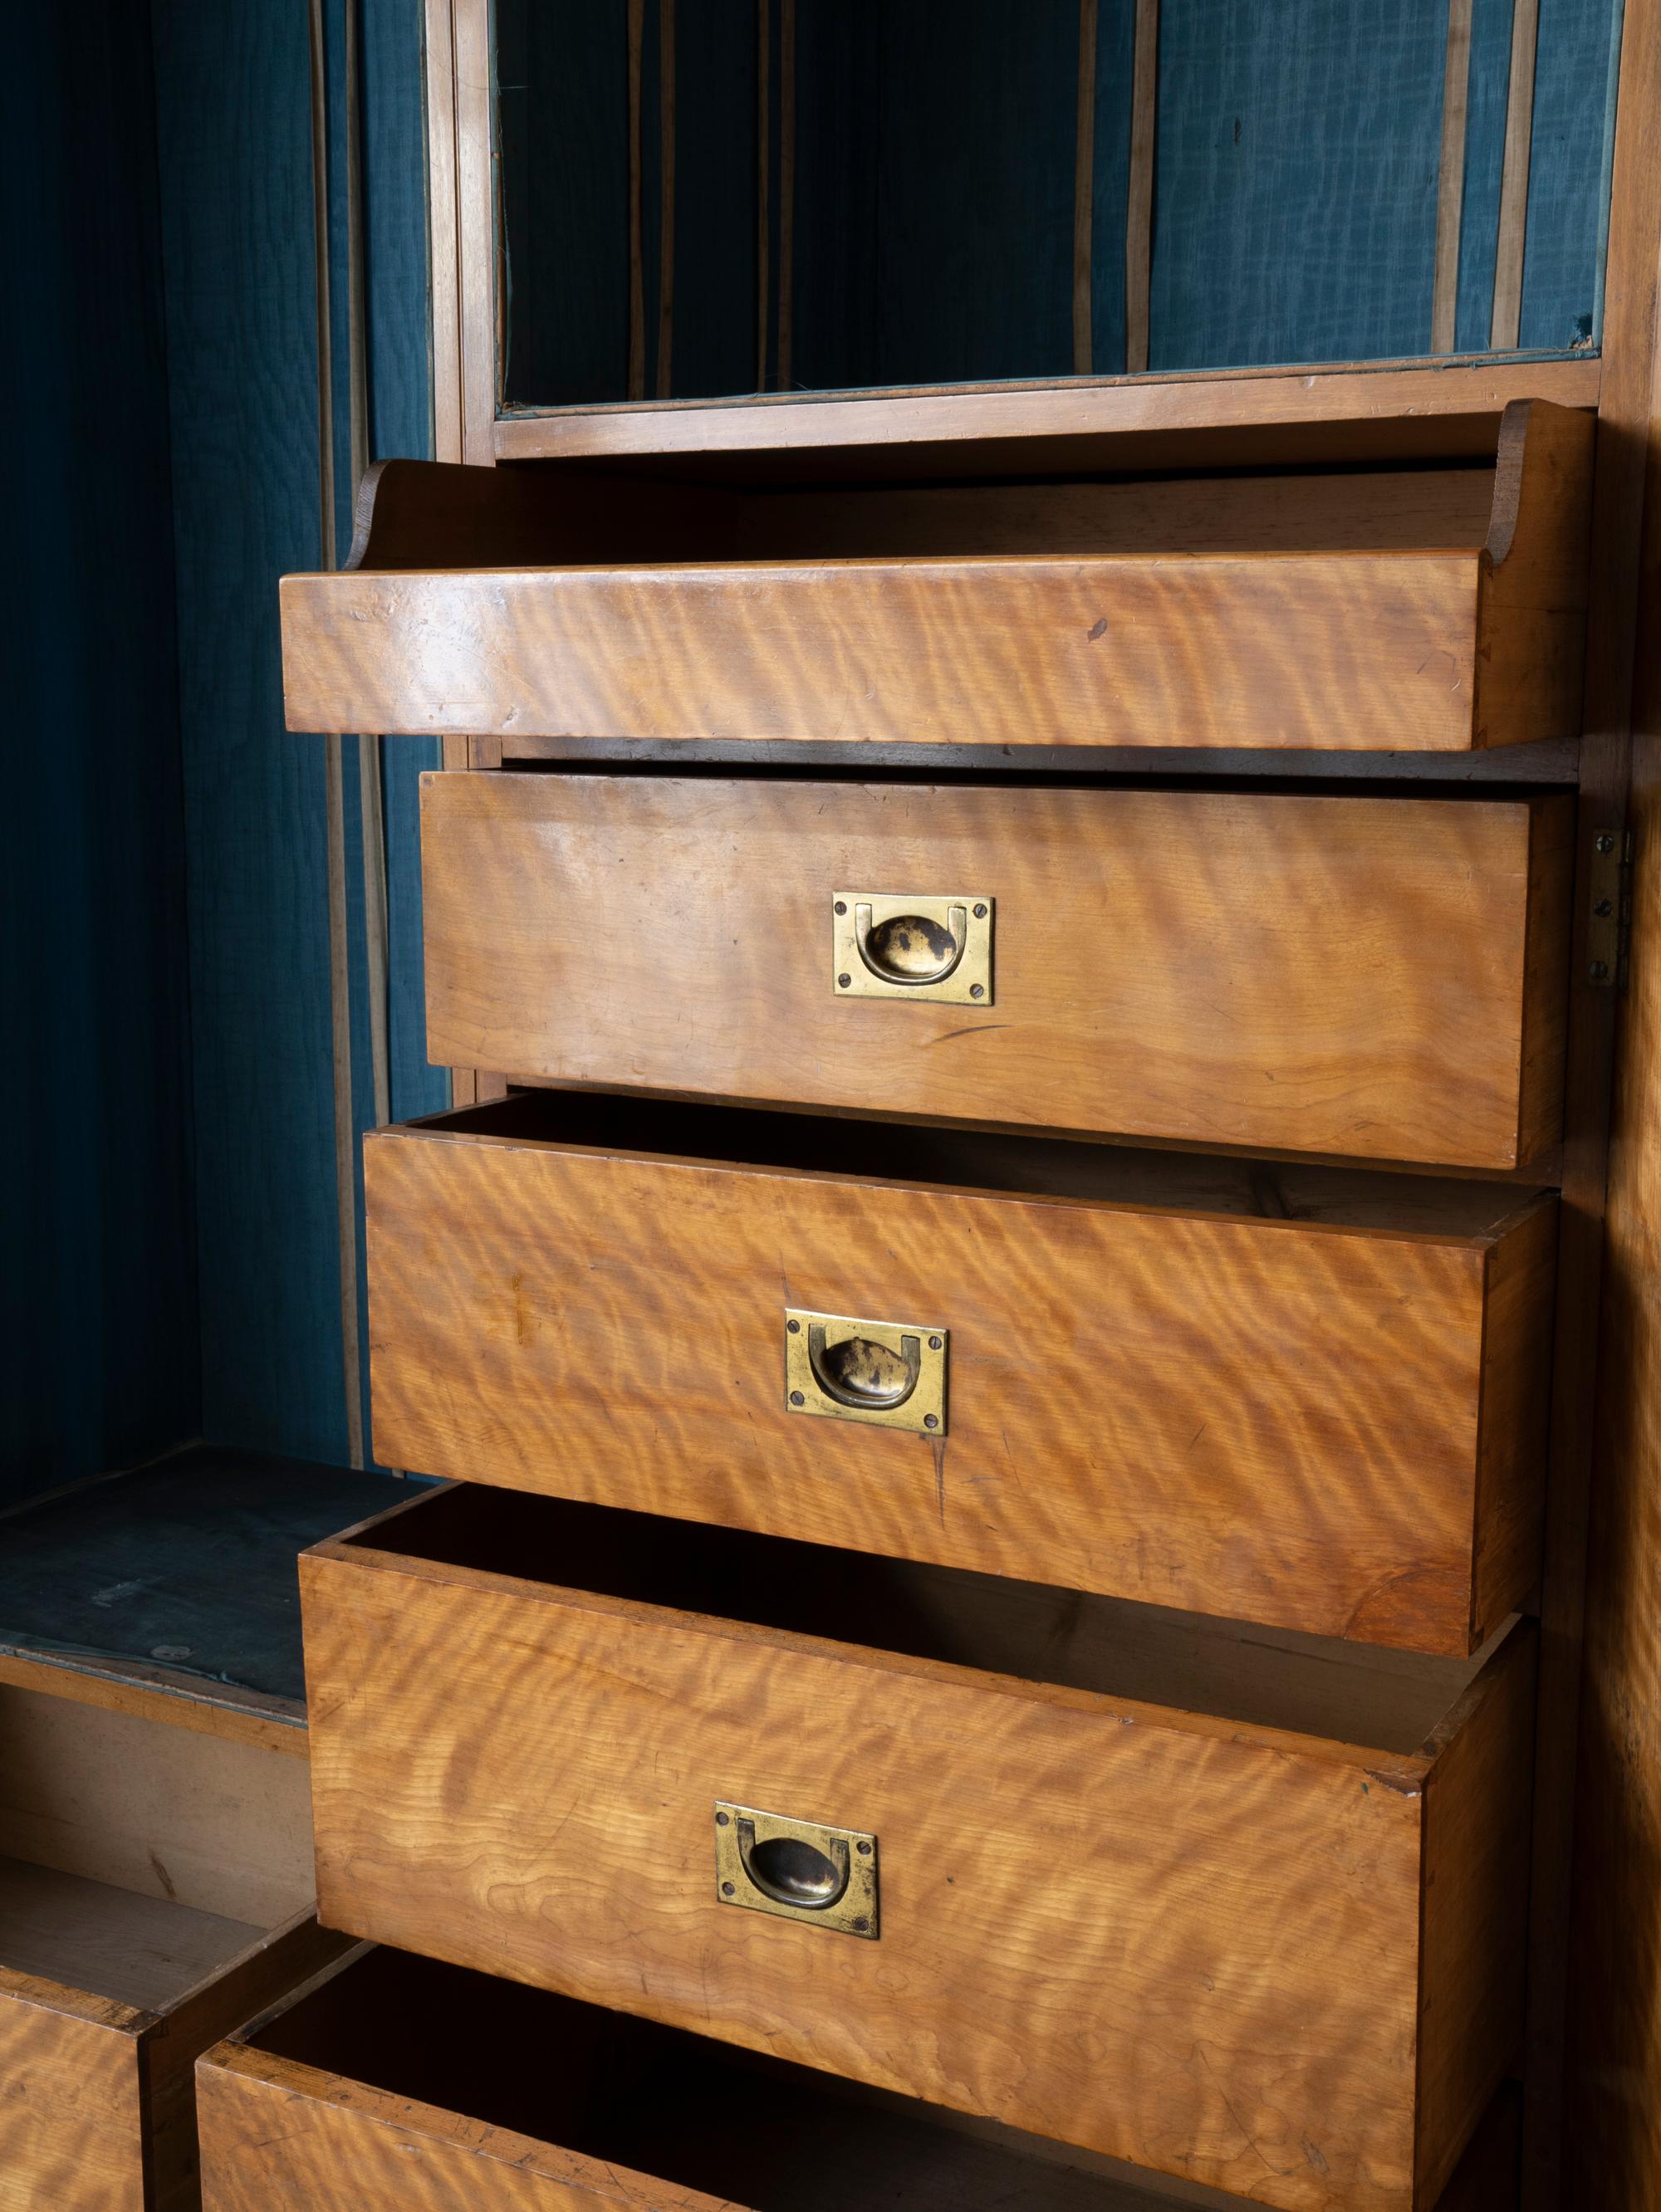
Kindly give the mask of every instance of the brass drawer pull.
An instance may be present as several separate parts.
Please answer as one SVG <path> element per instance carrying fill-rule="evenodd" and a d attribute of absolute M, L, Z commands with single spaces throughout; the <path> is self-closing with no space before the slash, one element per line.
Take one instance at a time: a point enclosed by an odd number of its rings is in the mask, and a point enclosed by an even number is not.
<path fill-rule="evenodd" d="M 946 1421 L 946 1385 L 950 1332 L 934 1325 L 872 1321 L 788 1309 L 785 1314 L 786 1395 L 788 1411 L 887 1426 L 943 1437 Z"/>
<path fill-rule="evenodd" d="M 878 1933 L 878 1871 L 875 1835 L 767 1813 L 721 1800 L 714 1808 L 718 1901 L 874 1939 Z"/>
<path fill-rule="evenodd" d="M 994 901 L 983 894 L 959 894 L 932 897 L 849 890 L 833 894 L 833 975 L 838 996 L 918 998 L 984 1007 L 993 1003 L 991 957 Z"/>

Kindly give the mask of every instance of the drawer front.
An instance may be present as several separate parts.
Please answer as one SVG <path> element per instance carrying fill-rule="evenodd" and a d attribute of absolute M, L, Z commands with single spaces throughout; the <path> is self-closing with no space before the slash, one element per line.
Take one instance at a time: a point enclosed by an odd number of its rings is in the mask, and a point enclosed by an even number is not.
<path fill-rule="evenodd" d="M 338 1546 L 303 1561 L 321 1913 L 333 1926 L 636 2013 L 1287 2207 L 1371 2212 L 1433 2203 L 1507 2056 L 1516 1971 L 1523 1870 L 1511 1862 L 1525 1802 L 1530 1647 L 1512 1638 L 1463 1723 L 1500 1745 L 1495 1759 L 1459 1762 L 1439 1792 L 1439 1758 L 1390 1755 L 599 1597 L 582 1596 L 429 1561 L 380 1560 Z M 716 1893 L 714 1811 L 720 1800 L 875 1835 L 881 1885 L 876 1940 L 725 1905 Z M 1485 1902 L 1421 1954 L 1421 1895 L 1427 1858 L 1444 1888 Z M 1416 2126 L 1421 2048 L 1449 2072 L 1432 2127 Z M 1465 1784 L 1498 1764 L 1506 1779 L 1474 1804 Z"/>
<path fill-rule="evenodd" d="M 435 1060 L 550 1079 L 1233 1146 L 1505 1169 L 1555 1142 L 1561 1116 L 1569 803 L 862 785 L 506 773 L 425 778 L 423 801 L 429 1047 Z M 865 973 L 838 936 L 864 899 L 987 903 L 991 975 L 982 1002 L 860 993 Z"/>
<path fill-rule="evenodd" d="M 147 2212 L 143 2108 L 141 2084 L 140 2038 L 149 2016 L 132 2008 L 0 1968 L 0 2209 L 15 2212 Z"/>
<path fill-rule="evenodd" d="M 1536 1572 L 1556 1206 L 1525 1203 L 1494 1235 L 1385 1234 L 1312 1223 L 880 1183 L 448 1133 L 441 1124 L 371 1135 L 364 1146 L 376 1455 L 387 1464 L 1421 1650 L 1468 1653 L 1525 1596 Z M 938 1434 L 794 1411 L 786 1374 L 788 1310 L 940 1324 L 948 1399 Z M 571 1101 L 580 1129 L 605 1118 L 605 1102 Z M 557 1127 L 562 1101 L 522 1102 Z"/>

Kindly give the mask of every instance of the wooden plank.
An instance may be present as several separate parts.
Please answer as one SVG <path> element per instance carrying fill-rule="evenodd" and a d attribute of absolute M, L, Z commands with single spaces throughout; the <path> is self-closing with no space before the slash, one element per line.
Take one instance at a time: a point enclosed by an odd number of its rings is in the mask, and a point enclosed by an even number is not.
<path fill-rule="evenodd" d="M 800 1168 L 651 1157 L 654 1128 L 668 1152 L 697 1152 L 706 1125 L 757 1119 L 548 1096 L 517 1101 L 500 1137 L 453 1135 L 443 1124 L 370 1139 L 365 1151 L 378 1452 L 411 1468 L 1424 1650 L 1469 1653 L 1530 1593 L 1536 1574 L 1554 1244 L 1552 1211 L 1488 1191 L 1489 1234 L 1462 1236 L 1433 1184 L 1402 1234 L 1344 1225 L 1343 1201 L 1312 1176 L 1259 1175 L 1263 1219 L 1230 1218 L 1183 1205 L 1159 1155 L 1100 1156 L 1067 1146 L 995 1192 L 910 1187 L 904 1131 L 801 1122 Z M 780 1385 L 784 1308 L 932 1319 L 950 1329 L 948 1431 L 941 1440 L 791 1415 Z M 974 1176 L 977 1143 L 934 1136 L 938 1184 Z M 827 1173 L 826 1142 L 867 1157 L 865 1176 Z M 757 1131 L 733 1128 L 729 1146 L 778 1144 L 776 1116 Z"/>
<path fill-rule="evenodd" d="M 1153 559 L 955 561 L 447 574 L 282 580 L 287 713 L 291 729 L 369 726 L 390 732 L 806 739 L 861 734 L 879 740 L 1039 744 L 1083 742 L 1354 749 L 1459 750 L 1472 743 L 1477 568 L 1457 556 L 1218 556 L 1177 564 Z"/>
<path fill-rule="evenodd" d="M 645 312 L 642 246 L 642 91 L 644 0 L 626 0 L 626 28 L 628 65 L 628 136 L 629 337 L 627 377 L 629 398 L 636 402 L 645 398 Z"/>
<path fill-rule="evenodd" d="M 459 462 L 463 453 L 462 346 L 457 155 L 456 81 L 453 40 L 453 0 L 424 0 L 424 79 L 429 253 L 431 367 L 435 459 L 441 462 Z"/>
<path fill-rule="evenodd" d="M 1513 0 L 1510 70 L 1490 343 L 1496 352 L 1514 349 L 1518 342 L 1532 139 L 1532 120 L 1538 21 L 1538 0 Z"/>
<path fill-rule="evenodd" d="M 1451 360 L 1434 364 L 1322 365 L 1293 373 L 1276 368 L 1102 379 L 1097 381 L 874 391 L 857 396 L 792 394 L 719 401 L 686 400 L 645 409 L 595 407 L 507 416 L 494 426 L 493 453 L 502 460 L 757 451 L 798 453 L 824 447 L 868 447 L 914 448 L 966 438 L 1023 441 L 1249 427 L 1261 455 L 1264 433 L 1320 424 L 1412 421 L 1415 438 L 1432 436 L 1438 416 L 1498 414 L 1511 398 L 1539 397 L 1570 407 L 1597 405 L 1601 374 L 1597 358 L 1503 362 Z"/>
<path fill-rule="evenodd" d="M 1560 836 L 1567 810 L 1553 803 L 1403 799 L 505 775 L 424 780 L 423 841 L 429 1036 L 435 1053 L 550 1079 L 1249 1146 L 1493 1167 L 1518 1166 L 1553 1140 L 1547 1080 L 1523 1081 L 1527 914 L 1537 896 L 1560 934 L 1566 925 L 1530 836 L 1536 811 Z M 839 890 L 888 886 L 995 897 L 993 1000 L 982 1024 L 971 1006 L 843 998 L 835 986 L 830 902 Z"/>
<path fill-rule="evenodd" d="M 1473 0 L 1448 0 L 1448 9 L 1441 138 L 1437 192 L 1437 218 L 1430 343 L 1432 353 L 1446 354 L 1455 349 L 1469 82 Z"/>
<path fill-rule="evenodd" d="M 1402 2208 L 1415 2203 L 1413 2051 L 1417 2002 L 1421 1794 L 1429 1759 L 1366 1753 L 1098 1698 L 422 1562 L 323 1551 L 306 1559 L 323 1911 L 333 1923 L 949 2104 L 1288 2207 Z M 710 1883 L 710 1803 L 727 1796 L 873 1828 L 882 1844 L 881 1939 L 867 1944 L 723 1908 Z M 474 1784 L 465 1801 L 433 1786 L 461 1731 Z M 1502 1659 L 1463 1725 L 1502 1725 Z M 614 1936 L 620 1911 L 635 1933 L 621 1950 Z"/>
<path fill-rule="evenodd" d="M 46 1654 L 0 1646 L 0 1683 L 219 1736 L 291 1757 L 308 1757 L 303 1703 L 259 1697 L 257 1693 L 216 1694 L 212 1685 L 164 1668 L 143 1669 L 134 1662 L 117 1671 L 94 1671 L 95 1663 L 78 1655 Z"/>
<path fill-rule="evenodd" d="M 76 2212 L 150 2212 L 145 2186 L 143 2098 L 138 2040 L 149 2016 L 131 2007 L 76 1996 L 0 1966 L 0 2072 L 7 2088 L 0 2101 L 0 2207 L 6 2212 L 41 2212 L 44 2207 L 75 2207 Z"/>
<path fill-rule="evenodd" d="M 1097 66 L 1098 0 L 1079 0 L 1078 85 L 1075 140 L 1073 282 L 1073 365 L 1075 374 L 1088 376 L 1092 372 L 1094 155 Z"/>
<path fill-rule="evenodd" d="M 241 1952 L 263 1932 L 254 1924 L 10 1857 L 0 1856 L 0 1955 L 9 1970 L 68 1984 L 142 2010 L 160 2012 Z"/>
<path fill-rule="evenodd" d="M 1159 90 L 1159 0 L 1135 0 L 1131 124 L 1127 198 L 1125 266 L 1125 371 L 1129 375 L 1147 371 L 1149 361 L 1149 327 L 1155 164 Z"/>
<path fill-rule="evenodd" d="M 668 399 L 672 391 L 674 289 L 676 248 L 676 80 L 674 0 L 659 0 L 660 186 L 658 291 L 654 389 L 658 399 Z"/>
<path fill-rule="evenodd" d="M 500 340 L 505 303 L 498 263 L 493 153 L 492 88 L 494 81 L 489 0 L 452 0 L 458 214 L 457 255 L 460 313 L 463 425 L 461 459 L 471 464 L 487 466 L 493 461 L 492 432 L 497 405 Z"/>
<path fill-rule="evenodd" d="M 310 1899 L 312 1882 L 307 1778 L 305 1765 L 245 1745 L 156 1724 L 131 1713 L 109 1711 L 8 1687 L 0 1692 L 0 1852 L 41 1866 L 238 1921 L 269 1925 L 294 1913 Z"/>

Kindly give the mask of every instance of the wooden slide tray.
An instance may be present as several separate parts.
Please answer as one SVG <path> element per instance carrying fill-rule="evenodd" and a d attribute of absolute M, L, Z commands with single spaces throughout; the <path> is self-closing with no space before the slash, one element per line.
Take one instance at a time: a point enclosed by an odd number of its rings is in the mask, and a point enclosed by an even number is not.
<path fill-rule="evenodd" d="M 870 490 L 835 497 L 538 476 L 538 465 L 510 471 L 391 461 L 365 482 L 358 541 L 346 571 L 284 577 L 281 599 L 288 726 L 294 730 L 562 737 L 1455 752 L 1573 735 L 1579 726 L 1592 417 L 1543 400 L 1507 406 L 1492 469 L 1150 480 L 1029 490 Z"/>

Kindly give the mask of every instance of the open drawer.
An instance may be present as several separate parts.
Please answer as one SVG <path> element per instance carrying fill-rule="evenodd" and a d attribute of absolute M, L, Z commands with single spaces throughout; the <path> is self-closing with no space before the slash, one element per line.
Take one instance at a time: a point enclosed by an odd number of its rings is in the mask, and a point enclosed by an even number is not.
<path fill-rule="evenodd" d="M 1557 1200 L 1514 1187 L 542 1090 L 368 1136 L 364 1153 L 374 1442 L 385 1464 L 1421 1650 L 1468 1655 L 1530 1595 L 1538 1571 Z"/>
<path fill-rule="evenodd" d="M 384 1948 L 362 1947 L 198 2062 L 205 2212 L 410 2212 L 412 2169 L 425 2177 L 422 2203 L 483 2212 L 1158 2212 L 1186 2206 L 1226 2210 L 1236 2200 L 1191 2185 L 1170 2184 L 1096 2156 L 614 2012 Z M 1513 2212 L 1514 2199 L 1486 2185 L 1506 2175 L 1515 2118 L 1497 2106 L 1440 2212 Z"/>
<path fill-rule="evenodd" d="M 131 1715 L 0 1686 L 0 2208 L 9 2212 L 189 2212 L 198 2203 L 192 2068 L 202 2050 L 313 1972 L 343 1948 L 312 1918 L 313 1876 L 305 1761 Z"/>
<path fill-rule="evenodd" d="M 410 2212 L 412 2169 L 424 2177 L 421 2203 L 491 2212 L 1142 2212 L 1190 2204 L 1227 2207 L 1210 2191 L 1171 2193 L 1104 2160 L 990 2124 L 970 2130 L 951 2115 L 638 2019 L 382 1948 L 363 1948 L 198 2063 L 205 2212 Z"/>
<path fill-rule="evenodd" d="M 1101 477 L 1087 483 L 790 489 L 782 459 L 766 486 L 562 475 L 557 464 L 483 470 L 392 460 L 366 478 L 348 571 L 283 578 L 282 617 L 288 726 L 297 731 L 453 732 L 508 737 L 940 741 L 957 744 L 1455 751 L 1574 734 L 1579 720 L 1592 417 L 1543 401 L 1507 406 L 1494 450 L 1453 467 Z M 962 475 L 977 476 L 977 447 L 964 445 Z"/>
<path fill-rule="evenodd" d="M 1510 2059 L 1520 2016 L 1536 1636 L 1517 1623 L 1477 1662 L 1439 1661 L 1215 1624 L 1042 1588 L 461 1486 L 429 1496 L 302 1559 L 320 1913 L 328 1925 L 973 2113 L 1296 2212 L 1417 2212 L 1433 2204 Z"/>

